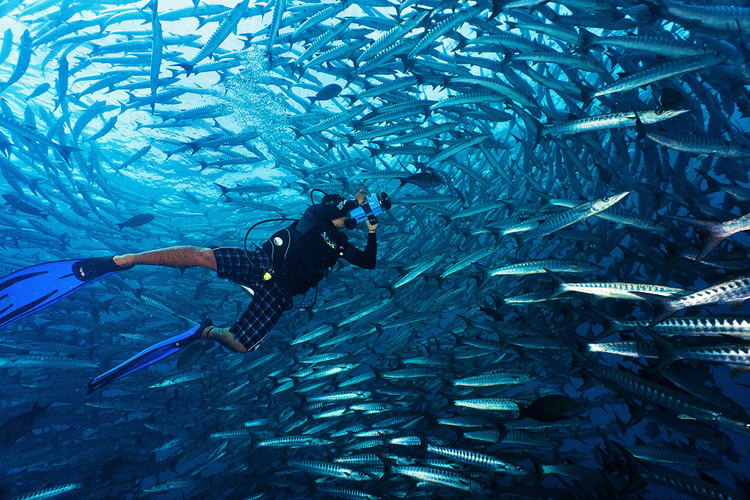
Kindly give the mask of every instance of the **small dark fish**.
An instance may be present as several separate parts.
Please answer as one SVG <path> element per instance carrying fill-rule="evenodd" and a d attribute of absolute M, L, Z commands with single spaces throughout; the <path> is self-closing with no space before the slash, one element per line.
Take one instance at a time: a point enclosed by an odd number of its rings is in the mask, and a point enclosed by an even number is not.
<path fill-rule="evenodd" d="M 119 229 L 123 229 L 125 227 L 135 227 L 143 225 L 155 219 L 154 215 L 150 214 L 140 214 L 133 217 L 122 223 L 117 223 L 116 225 Z"/>
<path fill-rule="evenodd" d="M 670 88 L 664 88 L 661 95 L 660 102 L 661 107 L 667 109 L 676 109 L 678 106 L 683 105 L 685 99 L 683 95 L 678 91 Z"/>
<path fill-rule="evenodd" d="M 177 368 L 180 370 L 190 367 L 199 360 L 206 348 L 201 342 L 196 342 L 184 349 L 183 349 L 177 362 Z"/>
<path fill-rule="evenodd" d="M 441 178 L 433 172 L 418 172 L 407 177 L 399 178 L 400 184 L 399 188 L 407 184 L 413 184 L 422 187 L 436 187 L 443 184 L 443 182 Z"/>
<path fill-rule="evenodd" d="M 326 86 L 322 89 L 314 96 L 310 98 L 312 104 L 318 101 L 322 101 L 329 100 L 339 95 L 342 90 L 341 86 L 337 84 L 331 84 Z"/>
<path fill-rule="evenodd" d="M 41 95 L 47 92 L 51 87 L 52 86 L 48 83 L 43 83 L 36 88 L 26 99 L 27 103 L 30 99 L 32 99 Z"/>
<path fill-rule="evenodd" d="M 32 215 L 41 217 L 47 219 L 48 215 L 43 212 L 38 208 L 30 204 L 23 200 L 18 196 L 14 194 L 2 194 L 3 198 L 6 200 L 7 204 L 11 206 L 15 209 L 22 212 Z"/>
<path fill-rule="evenodd" d="M 528 406 L 519 405 L 520 412 L 519 418 L 527 417 L 544 422 L 554 422 L 572 417 L 580 413 L 581 407 L 573 400 L 565 396 L 559 395 L 549 395 L 538 399 Z"/>
<path fill-rule="evenodd" d="M 14 443 L 33 428 L 33 423 L 35 416 L 45 410 L 50 405 L 40 406 L 36 401 L 31 410 L 10 418 L 0 426 L 0 444 L 5 445 L 9 445 Z"/>
<path fill-rule="evenodd" d="M 13 39 L 13 34 L 10 28 L 5 31 L 2 46 L 0 46 L 0 64 L 4 63 L 10 53 L 12 49 Z"/>

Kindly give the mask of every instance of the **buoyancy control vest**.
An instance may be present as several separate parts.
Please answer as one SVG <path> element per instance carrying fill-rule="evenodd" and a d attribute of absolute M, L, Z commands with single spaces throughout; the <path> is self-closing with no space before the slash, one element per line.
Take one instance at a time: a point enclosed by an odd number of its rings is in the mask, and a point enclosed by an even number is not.
<path fill-rule="evenodd" d="M 279 283 L 292 295 L 303 294 L 316 285 L 327 275 L 340 257 L 344 255 L 344 250 L 349 241 L 325 216 L 320 205 L 313 205 L 306 210 L 301 219 L 275 233 L 262 245 L 262 249 L 271 257 L 273 267 L 264 273 L 264 280 L 269 281 L 273 280 Z"/>

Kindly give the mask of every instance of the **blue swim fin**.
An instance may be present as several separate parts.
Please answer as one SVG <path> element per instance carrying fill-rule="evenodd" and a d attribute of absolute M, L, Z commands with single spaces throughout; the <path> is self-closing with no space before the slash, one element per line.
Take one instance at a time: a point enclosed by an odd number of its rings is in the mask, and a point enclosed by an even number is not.
<path fill-rule="evenodd" d="M 117 266 L 111 257 L 56 261 L 36 265 L 19 270 L 0 279 L 0 330 L 26 316 L 34 313 L 54 303 L 84 286 L 104 276 L 128 268 Z"/>
<path fill-rule="evenodd" d="M 140 352 L 114 368 L 98 376 L 88 383 L 88 395 L 100 388 L 124 376 L 146 367 L 171 355 L 193 342 L 200 339 L 204 325 L 196 325 L 187 331 L 178 335 L 174 336 L 147 348 Z"/>

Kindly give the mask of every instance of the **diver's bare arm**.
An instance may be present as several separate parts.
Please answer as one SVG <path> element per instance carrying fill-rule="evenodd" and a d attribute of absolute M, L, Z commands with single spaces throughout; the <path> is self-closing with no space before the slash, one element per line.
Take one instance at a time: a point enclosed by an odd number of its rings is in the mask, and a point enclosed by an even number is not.
<path fill-rule="evenodd" d="M 118 265 L 122 266 L 135 265 L 156 265 L 181 268 L 197 266 L 209 268 L 216 271 L 217 267 L 213 252 L 210 248 L 199 247 L 195 246 L 176 246 L 133 254 L 126 254 L 115 256 L 113 261 Z"/>

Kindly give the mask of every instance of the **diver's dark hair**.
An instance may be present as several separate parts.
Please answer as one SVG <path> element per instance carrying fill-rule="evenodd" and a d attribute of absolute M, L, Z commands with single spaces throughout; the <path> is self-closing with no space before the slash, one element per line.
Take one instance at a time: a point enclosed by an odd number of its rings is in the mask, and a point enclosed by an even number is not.
<path fill-rule="evenodd" d="M 333 204 L 335 205 L 343 201 L 344 201 L 344 197 L 338 194 L 327 194 L 321 199 L 321 204 L 327 205 L 328 204 Z"/>

